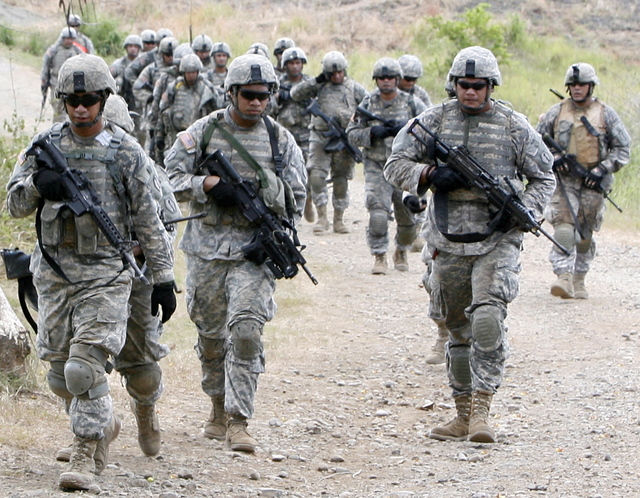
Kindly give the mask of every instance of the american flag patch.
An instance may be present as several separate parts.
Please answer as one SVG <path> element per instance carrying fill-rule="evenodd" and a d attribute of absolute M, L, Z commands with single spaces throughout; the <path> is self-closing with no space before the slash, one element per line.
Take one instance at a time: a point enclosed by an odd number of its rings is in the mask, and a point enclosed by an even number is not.
<path fill-rule="evenodd" d="M 191 135 L 185 132 L 178 135 L 178 136 L 184 147 L 188 150 L 195 148 L 196 144 Z"/>

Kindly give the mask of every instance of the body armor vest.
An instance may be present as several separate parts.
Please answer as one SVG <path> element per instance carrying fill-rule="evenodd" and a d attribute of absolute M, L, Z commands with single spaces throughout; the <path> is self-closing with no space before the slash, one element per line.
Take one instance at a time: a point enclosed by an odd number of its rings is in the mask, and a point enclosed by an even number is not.
<path fill-rule="evenodd" d="M 343 84 L 336 85 L 329 83 L 323 84 L 317 94 L 317 100 L 323 112 L 329 116 L 337 118 L 340 125 L 343 129 L 347 127 L 358 104 L 355 95 L 355 85 L 353 80 L 346 78 Z M 312 119 L 313 128 L 318 131 L 327 131 L 328 127 L 326 123 L 322 118 L 314 116 Z"/>
<path fill-rule="evenodd" d="M 589 169 L 598 165 L 601 159 L 600 157 L 598 136 L 606 134 L 605 118 L 604 114 L 605 106 L 596 99 L 587 108 L 581 108 L 575 105 L 571 99 L 562 102 L 560 112 L 554 124 L 554 134 L 561 146 L 565 147 L 567 153 L 576 155 L 578 162 Z M 585 124 L 585 119 L 590 125 Z"/>

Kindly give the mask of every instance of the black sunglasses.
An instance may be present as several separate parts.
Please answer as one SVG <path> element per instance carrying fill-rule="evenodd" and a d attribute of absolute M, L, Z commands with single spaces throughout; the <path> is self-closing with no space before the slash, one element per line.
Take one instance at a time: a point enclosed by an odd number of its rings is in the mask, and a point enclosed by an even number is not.
<path fill-rule="evenodd" d="M 64 102 L 74 108 L 76 108 L 81 105 L 86 108 L 88 108 L 98 103 L 102 100 L 102 96 L 98 94 L 92 93 L 90 94 L 85 94 L 80 96 L 73 94 L 63 96 Z"/>
<path fill-rule="evenodd" d="M 478 91 L 483 89 L 487 87 L 487 82 L 478 82 L 472 83 L 464 81 L 458 81 L 457 83 L 462 89 L 467 90 L 472 89 Z"/>
<path fill-rule="evenodd" d="M 413 82 L 417 81 L 418 78 L 414 77 L 410 77 L 406 76 L 402 78 L 404 79 L 404 80 L 409 82 Z"/>
<path fill-rule="evenodd" d="M 260 92 L 248 90 L 240 90 L 239 92 L 242 97 L 247 100 L 252 101 L 256 99 L 262 102 L 269 99 L 270 95 L 270 92 Z"/>

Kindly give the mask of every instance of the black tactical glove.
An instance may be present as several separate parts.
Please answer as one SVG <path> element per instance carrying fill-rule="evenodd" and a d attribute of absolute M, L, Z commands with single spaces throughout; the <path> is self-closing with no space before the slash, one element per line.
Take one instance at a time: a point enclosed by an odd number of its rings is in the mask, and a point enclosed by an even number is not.
<path fill-rule="evenodd" d="M 443 166 L 439 167 L 435 167 L 430 174 L 429 179 L 432 185 L 437 189 L 444 192 L 452 191 L 466 186 L 466 182 L 463 177 L 448 166 Z"/>
<path fill-rule="evenodd" d="M 404 126 L 406 123 L 406 121 L 396 122 L 397 121 L 392 121 L 387 127 L 389 135 L 389 136 L 393 136 L 395 137 Z"/>
<path fill-rule="evenodd" d="M 588 174 L 584 181 L 584 185 L 588 188 L 598 190 L 604 177 L 606 174 L 606 168 L 599 165 L 591 169 Z"/>
<path fill-rule="evenodd" d="M 567 162 L 564 157 L 560 157 L 554 158 L 553 169 L 557 172 L 567 174 L 571 173 L 570 172 Z M 575 159 L 575 155 L 571 154 L 566 156 L 571 158 Z"/>
<path fill-rule="evenodd" d="M 164 151 L 166 145 L 164 139 L 160 138 L 156 138 L 158 139 L 155 139 L 155 146 L 158 151 Z"/>
<path fill-rule="evenodd" d="M 55 171 L 45 168 L 39 168 L 33 175 L 32 179 L 35 187 L 42 198 L 55 202 L 64 200 L 67 195 L 67 191 L 64 185 L 62 175 Z"/>
<path fill-rule="evenodd" d="M 147 99 L 146 104 L 148 105 L 152 103 L 154 99 L 153 95 L 150 95 Z"/>
<path fill-rule="evenodd" d="M 160 307 L 162 310 L 161 322 L 164 323 L 168 321 L 176 310 L 177 303 L 174 291 L 174 281 L 154 285 L 151 297 L 151 312 L 152 316 L 157 316 Z"/>
<path fill-rule="evenodd" d="M 412 195 L 408 195 L 403 199 L 403 203 L 407 208 L 410 212 L 416 214 L 424 211 L 426 207 L 426 201 L 416 196 Z"/>
<path fill-rule="evenodd" d="M 315 78 L 316 83 L 319 84 L 325 83 L 330 80 L 329 79 L 329 78 L 327 74 L 328 73 L 322 72 Z"/>
<path fill-rule="evenodd" d="M 43 96 L 46 96 L 47 94 L 48 89 L 48 85 L 42 85 L 41 88 L 41 92 Z"/>
<path fill-rule="evenodd" d="M 279 103 L 287 101 L 290 99 L 290 91 L 286 89 L 281 88 L 278 92 L 278 99 Z"/>
<path fill-rule="evenodd" d="M 234 207 L 237 203 L 237 197 L 235 187 L 220 177 L 219 182 L 213 187 L 207 193 L 219 207 Z"/>
<path fill-rule="evenodd" d="M 389 131 L 387 127 L 382 125 L 377 125 L 372 127 L 370 132 L 371 134 L 371 138 L 377 139 L 381 139 L 385 138 L 389 136 Z"/>
<path fill-rule="evenodd" d="M 495 230 L 501 232 L 506 233 L 510 231 L 517 226 L 517 225 L 513 217 L 509 216 L 505 210 L 501 215 L 495 226 Z"/>

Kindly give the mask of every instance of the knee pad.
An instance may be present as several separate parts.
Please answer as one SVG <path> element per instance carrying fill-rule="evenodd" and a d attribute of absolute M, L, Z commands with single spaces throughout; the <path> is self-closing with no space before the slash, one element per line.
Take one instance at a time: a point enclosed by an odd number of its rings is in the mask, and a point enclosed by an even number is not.
<path fill-rule="evenodd" d="M 64 374 L 67 390 L 76 397 L 83 399 L 95 399 L 105 395 L 110 391 L 105 373 L 105 366 L 107 362 L 107 355 L 101 350 L 94 345 L 74 344 L 70 348 L 70 356 L 64 367 Z"/>
<path fill-rule="evenodd" d="M 348 193 L 348 181 L 346 177 L 339 176 L 339 177 L 332 177 L 333 191 L 333 196 L 337 198 L 343 198 L 347 197 Z"/>
<path fill-rule="evenodd" d="M 397 245 L 402 246 L 410 246 L 416 238 L 416 225 L 398 225 L 397 229 L 396 238 Z"/>
<path fill-rule="evenodd" d="M 259 357 L 263 350 L 261 338 L 262 330 L 262 324 L 254 320 L 241 320 L 230 327 L 233 345 L 233 353 L 235 357 L 241 360 L 253 360 Z"/>
<path fill-rule="evenodd" d="M 162 378 L 162 371 L 160 367 L 156 362 L 144 365 L 125 369 L 120 373 L 126 378 L 126 387 L 129 394 L 136 399 L 141 396 L 150 396 L 157 392 L 160 387 Z"/>
<path fill-rule="evenodd" d="M 474 310 L 471 318 L 473 338 L 475 342 L 474 346 L 480 351 L 485 352 L 492 352 L 499 348 L 502 342 L 502 313 L 499 307 L 493 306 L 482 306 Z"/>
<path fill-rule="evenodd" d="M 210 339 L 203 336 L 199 335 L 196 347 L 200 360 L 210 360 L 223 359 L 227 350 L 225 346 L 226 340 L 224 339 Z"/>
<path fill-rule="evenodd" d="M 315 192 L 319 192 L 323 190 L 326 186 L 327 177 L 327 173 L 318 169 L 312 169 L 309 173 L 309 183 L 311 190 Z"/>
<path fill-rule="evenodd" d="M 592 241 L 591 237 L 587 239 L 581 240 L 576 244 L 576 248 L 577 252 L 584 254 L 584 253 L 588 253 L 591 247 Z"/>
<path fill-rule="evenodd" d="M 380 237 L 384 236 L 387 232 L 388 220 L 388 215 L 386 211 L 382 210 L 373 210 L 370 212 L 369 225 L 369 232 L 371 236 Z"/>
<path fill-rule="evenodd" d="M 555 227 L 554 236 L 557 241 L 565 248 L 570 252 L 571 252 L 576 244 L 576 234 L 573 225 L 564 223 L 566 224 L 560 224 Z"/>
<path fill-rule="evenodd" d="M 470 346 L 466 345 L 461 345 L 451 346 L 447 343 L 446 353 L 448 368 L 451 375 L 459 386 L 456 387 L 464 388 L 471 385 L 470 355 Z"/>
<path fill-rule="evenodd" d="M 74 397 L 67 388 L 64 373 L 64 368 L 65 362 L 60 361 L 50 362 L 50 369 L 47 374 L 47 380 L 51 390 L 54 394 L 66 400 L 70 400 Z"/>

